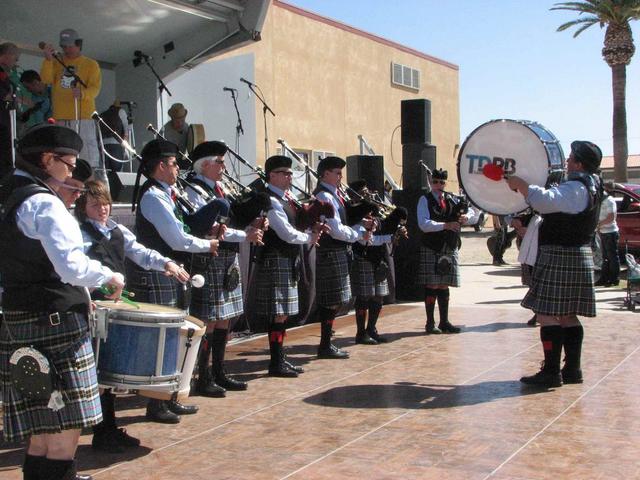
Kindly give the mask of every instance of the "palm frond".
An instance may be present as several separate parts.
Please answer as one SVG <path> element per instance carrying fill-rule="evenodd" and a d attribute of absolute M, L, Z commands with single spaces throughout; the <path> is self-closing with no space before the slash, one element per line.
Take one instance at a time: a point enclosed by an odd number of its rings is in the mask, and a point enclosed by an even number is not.
<path fill-rule="evenodd" d="M 586 29 L 593 25 L 597 23 L 601 23 L 600 19 L 595 16 L 589 16 L 570 21 L 563 24 L 558 27 L 557 30 L 559 32 L 575 26 L 580 26 L 576 33 L 574 33 L 574 37 Z"/>

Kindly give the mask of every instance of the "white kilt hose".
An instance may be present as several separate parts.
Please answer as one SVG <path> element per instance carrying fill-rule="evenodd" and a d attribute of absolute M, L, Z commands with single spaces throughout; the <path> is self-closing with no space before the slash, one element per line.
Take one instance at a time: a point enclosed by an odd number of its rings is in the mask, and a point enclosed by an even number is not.
<path fill-rule="evenodd" d="M 590 317 L 596 317 L 595 295 L 593 285 L 593 260 L 590 246 L 574 247 L 563 247 L 551 245 L 543 245 L 539 249 L 535 267 L 533 273 L 529 290 L 521 303 L 522 306 L 542 315 L 557 316 L 576 315 Z"/>
<path fill-rule="evenodd" d="M 279 255 L 273 251 L 262 255 L 258 260 L 256 274 L 256 312 L 266 316 L 281 315 L 293 316 L 298 314 L 298 284 L 297 279 L 294 275 L 294 260 L 289 257 Z"/>
<path fill-rule="evenodd" d="M 239 270 L 238 254 L 234 251 L 223 249 L 218 249 L 218 256 L 195 254 L 193 258 L 190 275 L 201 274 L 205 279 L 205 285 L 201 288 L 192 288 L 191 293 L 190 314 L 204 321 L 228 320 L 240 316 L 243 312 L 242 284 L 238 281 L 238 286 L 232 290 L 227 290 L 224 286 L 225 276 L 230 267 L 235 265 Z"/>
<path fill-rule="evenodd" d="M 379 282 L 375 282 L 375 269 L 378 264 L 359 256 L 355 255 L 351 272 L 351 286 L 353 297 L 364 297 L 366 298 L 376 296 L 383 297 L 389 295 L 389 290 L 387 278 Z"/>
<path fill-rule="evenodd" d="M 445 243 L 442 252 L 438 253 L 421 244 L 419 254 L 420 256 L 418 268 L 417 283 L 420 285 L 447 285 L 453 287 L 460 287 L 459 254 L 458 249 L 453 250 Z M 437 260 L 442 254 L 451 256 L 452 264 L 450 272 L 445 274 L 441 274 L 436 271 Z"/>
<path fill-rule="evenodd" d="M 351 251 L 344 247 L 337 248 L 321 248 L 316 251 L 316 303 L 321 306 L 328 307 L 345 304 L 351 300 L 351 289 L 349 272 Z"/>
<path fill-rule="evenodd" d="M 135 301 L 156 304 L 173 307 L 176 307 L 178 302 L 177 282 L 170 277 L 168 277 L 162 272 L 145 270 L 137 267 L 133 267 L 130 272 L 127 279 L 127 289 L 135 294 Z"/>
<path fill-rule="evenodd" d="M 4 410 L 3 431 L 5 440 L 10 442 L 19 441 L 31 435 L 59 433 L 63 430 L 78 429 L 95 425 L 102 421 L 102 417 L 94 359 L 87 322 L 86 315 L 74 313 L 63 315 L 59 325 L 51 326 L 48 322 L 48 314 L 29 312 L 4 312 L 4 324 L 0 329 L 0 377 Z M 47 407 L 47 400 L 29 400 L 22 397 L 13 387 L 10 376 L 9 359 L 16 349 L 25 346 L 33 346 L 42 352 L 56 368 L 62 380 L 60 387 L 65 405 L 62 409 L 56 412 Z M 8 337 L 7 325 L 13 341 Z M 42 322 L 43 317 L 47 318 L 47 323 Z"/>

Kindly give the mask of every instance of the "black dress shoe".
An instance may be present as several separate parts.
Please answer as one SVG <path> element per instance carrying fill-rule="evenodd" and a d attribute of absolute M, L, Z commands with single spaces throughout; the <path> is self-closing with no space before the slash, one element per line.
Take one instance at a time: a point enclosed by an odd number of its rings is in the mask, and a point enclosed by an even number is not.
<path fill-rule="evenodd" d="M 196 405 L 184 405 L 177 401 L 167 401 L 168 409 L 176 415 L 188 415 L 195 414 L 199 411 L 199 407 Z"/>
<path fill-rule="evenodd" d="M 289 362 L 285 357 L 284 361 L 285 365 L 290 369 L 294 371 L 299 374 L 304 373 L 305 371 L 305 369 L 303 367 L 295 365 Z"/>
<path fill-rule="evenodd" d="M 441 323 L 438 328 L 444 333 L 452 334 L 456 334 L 461 332 L 460 328 L 455 326 L 448 322 L 444 323 Z"/>
<path fill-rule="evenodd" d="M 579 384 L 583 383 L 583 377 L 581 369 L 575 369 L 571 370 L 564 368 L 561 370 L 562 380 L 562 384 Z"/>
<path fill-rule="evenodd" d="M 368 334 L 366 332 L 362 334 L 357 334 L 355 338 L 355 343 L 357 344 L 372 345 L 376 345 L 379 343 Z"/>
<path fill-rule="evenodd" d="M 107 453 L 123 453 L 126 449 L 124 445 L 119 442 L 117 434 L 118 429 L 114 428 L 102 428 L 94 430 L 94 434 L 92 440 L 92 449 Z"/>
<path fill-rule="evenodd" d="M 537 317 L 534 315 L 531 319 L 527 321 L 527 325 L 530 326 L 535 327 L 537 324 Z"/>
<path fill-rule="evenodd" d="M 167 402 L 154 399 L 148 401 L 146 414 L 146 418 L 157 423 L 176 424 L 180 422 L 180 417 L 176 414 L 169 410 Z"/>
<path fill-rule="evenodd" d="M 369 336 L 373 339 L 378 343 L 388 343 L 388 339 L 382 336 L 378 333 L 376 329 L 368 331 Z"/>
<path fill-rule="evenodd" d="M 90 475 L 86 475 L 76 474 L 73 480 L 93 480 L 93 477 Z"/>
<path fill-rule="evenodd" d="M 340 349 L 331 343 L 328 347 L 320 347 L 318 350 L 318 358 L 327 359 L 345 359 L 349 358 L 349 353 Z"/>
<path fill-rule="evenodd" d="M 427 325 L 429 324 L 425 325 L 425 332 L 428 334 L 442 334 L 442 331 L 437 327 L 434 326 L 436 325 Z"/>
<path fill-rule="evenodd" d="M 289 367 L 285 361 L 281 361 L 275 364 L 270 364 L 268 371 L 269 376 L 284 378 L 294 378 L 298 377 L 298 372 L 293 369 L 294 368 Z"/>
<path fill-rule="evenodd" d="M 221 398 L 226 396 L 226 390 L 222 387 L 217 384 L 211 379 L 205 379 L 198 381 L 196 385 L 196 392 L 201 396 L 212 398 Z"/>
<path fill-rule="evenodd" d="M 543 388 L 553 388 L 562 386 L 562 377 L 560 372 L 556 373 L 552 373 L 548 372 L 543 369 L 534 375 L 523 377 L 519 381 L 527 385 Z"/>
<path fill-rule="evenodd" d="M 227 376 L 225 371 L 224 374 L 215 378 L 215 383 L 226 390 L 231 391 L 243 391 L 247 390 L 248 386 L 247 382 L 237 380 Z"/>

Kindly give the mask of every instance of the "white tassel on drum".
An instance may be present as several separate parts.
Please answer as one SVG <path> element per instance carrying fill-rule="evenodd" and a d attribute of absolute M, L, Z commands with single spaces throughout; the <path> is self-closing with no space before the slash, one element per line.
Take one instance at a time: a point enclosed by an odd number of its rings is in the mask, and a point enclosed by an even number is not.
<path fill-rule="evenodd" d="M 191 285 L 196 288 L 201 288 L 205 285 L 205 280 L 203 276 L 199 274 L 193 275 L 190 281 Z"/>

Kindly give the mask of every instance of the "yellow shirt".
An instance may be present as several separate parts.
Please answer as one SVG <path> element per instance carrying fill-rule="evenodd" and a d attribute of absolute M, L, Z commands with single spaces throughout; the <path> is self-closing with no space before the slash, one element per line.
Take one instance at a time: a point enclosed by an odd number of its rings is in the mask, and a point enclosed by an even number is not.
<path fill-rule="evenodd" d="M 42 64 L 40 75 L 43 82 L 52 85 L 51 97 L 53 109 L 53 117 L 57 120 L 75 120 L 76 116 L 72 86 L 73 78 L 64 74 L 64 68 L 55 60 L 45 60 Z M 98 63 L 94 60 L 84 56 L 73 59 L 63 58 L 64 63 L 87 85 L 86 89 L 79 84 L 83 95 L 78 103 L 78 119 L 90 119 L 92 114 L 95 110 L 95 99 L 101 90 L 101 72 Z"/>

